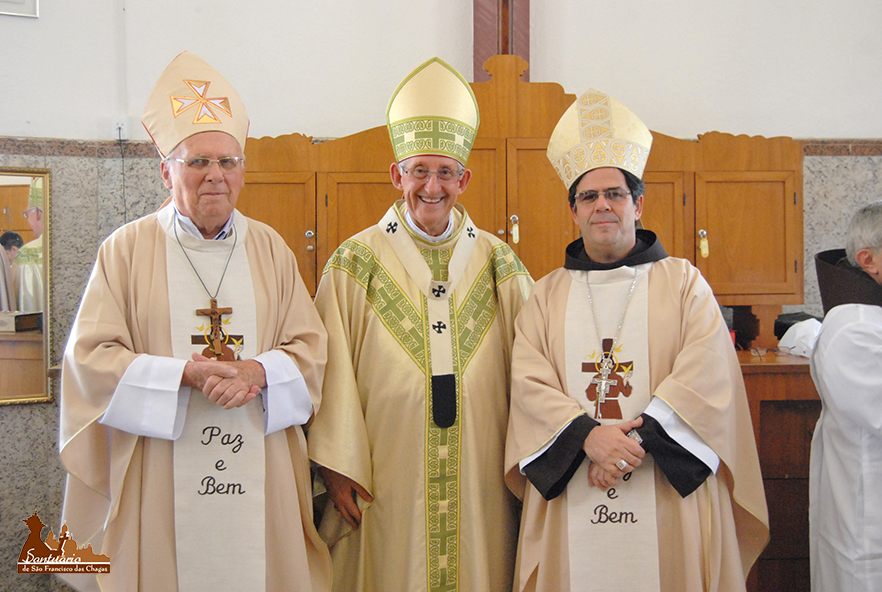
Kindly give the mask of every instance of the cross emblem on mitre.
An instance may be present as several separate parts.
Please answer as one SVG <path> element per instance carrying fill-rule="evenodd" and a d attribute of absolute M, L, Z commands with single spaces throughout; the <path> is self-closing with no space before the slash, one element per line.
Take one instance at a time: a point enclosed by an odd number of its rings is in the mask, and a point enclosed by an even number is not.
<path fill-rule="evenodd" d="M 208 90 L 211 83 L 207 81 L 201 81 L 183 80 L 195 95 L 191 97 L 183 96 L 171 96 L 170 98 L 174 117 L 177 117 L 192 108 L 196 107 L 193 124 L 205 123 L 222 123 L 214 109 L 218 109 L 227 115 L 232 116 L 230 104 L 228 97 L 207 98 Z"/>

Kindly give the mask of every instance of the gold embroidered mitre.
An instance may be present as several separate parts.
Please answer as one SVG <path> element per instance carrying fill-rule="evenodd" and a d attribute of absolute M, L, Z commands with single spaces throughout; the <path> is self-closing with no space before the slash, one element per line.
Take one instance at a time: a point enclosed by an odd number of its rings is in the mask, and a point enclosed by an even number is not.
<path fill-rule="evenodd" d="M 174 59 L 161 75 L 149 97 L 141 120 L 163 159 L 183 140 L 195 134 L 207 131 L 222 131 L 234 137 L 244 150 L 249 125 L 249 121 L 243 102 L 231 84 L 216 70 L 201 58 L 190 52 L 183 52 Z"/>
<path fill-rule="evenodd" d="M 577 98 L 565 112 L 557 124 L 549 140 L 547 156 L 568 191 L 574 181 L 584 173 L 597 168 L 614 167 L 626 170 L 641 178 L 650 152 L 652 136 L 645 124 L 629 109 L 611 97 L 592 88 Z"/>
<path fill-rule="evenodd" d="M 439 155 L 453 158 L 466 165 L 479 125 L 479 115 L 477 101 L 469 84 L 458 71 L 442 60 L 436 57 L 425 62 L 406 77 L 392 95 L 387 108 L 387 123 L 396 160 L 400 162 L 405 159 L 417 155 Z"/>
<path fill-rule="evenodd" d="M 35 207 L 43 210 L 43 177 L 32 177 L 30 184 L 28 202 L 28 207 Z"/>

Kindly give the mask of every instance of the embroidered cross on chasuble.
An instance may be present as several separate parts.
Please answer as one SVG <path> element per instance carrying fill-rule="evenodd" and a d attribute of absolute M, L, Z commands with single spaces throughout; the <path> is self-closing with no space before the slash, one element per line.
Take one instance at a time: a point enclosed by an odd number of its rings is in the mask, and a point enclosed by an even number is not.
<path fill-rule="evenodd" d="M 594 418 L 623 419 L 621 407 L 618 400 L 620 395 L 626 397 L 631 395 L 632 387 L 629 381 L 633 373 L 633 362 L 619 362 L 612 351 L 613 339 L 605 337 L 602 341 L 602 355 L 598 356 L 594 362 L 582 362 L 582 372 L 596 372 L 585 392 L 588 400 L 595 403 L 595 409 Z"/>
<path fill-rule="evenodd" d="M 195 335 L 191 337 L 191 344 L 196 345 L 208 345 L 202 352 L 203 356 L 220 361 L 236 361 L 240 359 L 239 354 L 242 350 L 243 340 L 243 335 L 229 335 L 223 327 L 222 315 L 230 315 L 233 311 L 231 307 L 217 308 L 217 299 L 211 298 L 211 308 L 205 309 L 196 309 L 196 315 L 207 316 L 211 319 L 210 325 L 204 330 L 204 334 L 199 336 Z M 233 345 L 232 350 L 228 344 L 231 340 Z"/>

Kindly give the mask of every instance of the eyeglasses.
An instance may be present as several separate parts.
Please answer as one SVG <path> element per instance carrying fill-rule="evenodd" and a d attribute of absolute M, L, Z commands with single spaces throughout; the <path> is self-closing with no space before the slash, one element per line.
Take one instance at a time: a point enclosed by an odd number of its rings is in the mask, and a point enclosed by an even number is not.
<path fill-rule="evenodd" d="M 26 220 L 27 219 L 31 213 L 37 210 L 39 208 L 33 207 L 29 207 L 28 209 L 23 212 L 23 216 Z"/>
<path fill-rule="evenodd" d="M 403 167 L 399 167 L 401 171 L 406 174 L 409 174 L 416 179 L 421 180 L 425 180 L 429 178 L 435 174 L 440 182 L 448 182 L 460 178 L 463 174 L 465 170 L 455 170 L 448 168 L 442 168 L 436 171 L 432 171 L 424 167 L 417 166 L 409 170 Z"/>
<path fill-rule="evenodd" d="M 602 194 L 607 201 L 614 203 L 620 202 L 632 194 L 630 192 L 620 188 L 616 188 L 603 191 L 585 191 L 577 193 L 574 200 L 576 205 L 579 205 L 583 203 L 594 204 L 601 194 Z"/>
<path fill-rule="evenodd" d="M 776 348 L 754 347 L 749 350 L 752 356 L 761 358 L 770 353 L 780 356 L 786 355 L 790 355 L 794 353 L 795 347 L 784 347 L 780 346 Z"/>
<path fill-rule="evenodd" d="M 227 171 L 232 171 L 245 161 L 244 157 L 230 156 L 224 156 L 217 159 L 213 159 L 202 157 L 198 157 L 187 160 L 179 158 L 170 159 L 186 165 L 189 168 L 200 171 L 209 168 L 213 163 L 217 163 L 220 169 Z"/>

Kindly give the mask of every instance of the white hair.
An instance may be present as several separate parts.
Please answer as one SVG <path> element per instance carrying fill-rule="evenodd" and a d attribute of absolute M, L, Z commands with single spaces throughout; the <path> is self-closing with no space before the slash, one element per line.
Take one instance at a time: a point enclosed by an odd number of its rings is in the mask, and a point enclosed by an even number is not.
<path fill-rule="evenodd" d="M 863 207 L 854 214 L 849 224 L 846 235 L 846 254 L 850 263 L 855 266 L 859 266 L 856 260 L 856 253 L 863 249 L 869 249 L 875 253 L 879 253 L 882 248 L 882 200 L 871 203 Z"/>

